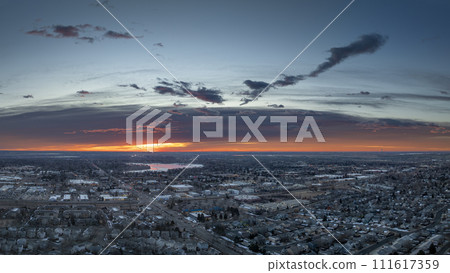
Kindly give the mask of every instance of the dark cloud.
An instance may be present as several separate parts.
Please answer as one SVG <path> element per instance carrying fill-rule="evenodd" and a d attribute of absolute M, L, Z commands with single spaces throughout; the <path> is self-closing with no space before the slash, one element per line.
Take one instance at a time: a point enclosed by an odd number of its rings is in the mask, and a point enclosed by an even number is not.
<path fill-rule="evenodd" d="M 22 97 L 27 99 L 30 98 L 34 98 L 33 95 L 25 95 Z"/>
<path fill-rule="evenodd" d="M 313 71 L 308 75 L 311 77 L 317 77 L 321 73 L 340 63 L 349 57 L 354 56 L 361 54 L 368 53 L 373 53 L 381 47 L 387 40 L 387 36 L 383 36 L 379 34 L 370 34 L 361 36 L 359 40 L 352 43 L 347 46 L 343 47 L 336 47 L 329 50 L 331 54 L 327 61 L 321 64 Z"/>
<path fill-rule="evenodd" d="M 129 86 L 135 89 L 140 90 L 147 91 L 144 87 L 140 87 L 136 84 L 130 84 Z"/>
<path fill-rule="evenodd" d="M 158 78 L 157 79 L 159 83 L 160 84 L 166 86 L 174 86 L 174 84 L 170 82 L 166 79 L 162 79 Z"/>
<path fill-rule="evenodd" d="M 269 105 L 268 106 L 268 107 L 275 108 L 284 108 L 284 105 L 280 104 L 271 104 Z"/>
<path fill-rule="evenodd" d="M 84 130 L 90 130 L 106 128 L 123 128 L 123 118 L 131 112 L 136 111 L 136 107 L 122 107 L 118 108 L 98 107 L 99 106 L 66 109 L 59 107 L 43 107 L 36 106 L 25 108 L 16 108 L 7 116 L 4 115 L 5 110 L 0 110 L 0 124 L 9 130 L 7 133 L 0 136 L 0 143 L 4 143 L 10 137 L 15 137 L 20 141 L 28 136 L 33 135 L 33 142 L 28 145 L 38 145 L 44 142 L 49 145 L 68 144 L 74 144 L 94 143 L 98 141 L 108 141 L 112 140 L 119 141 L 123 141 L 123 136 L 116 137 L 110 136 L 95 138 L 88 134 L 63 134 L 66 132 L 76 132 Z M 15 124 L 13 123 L 23 121 L 23 125 Z M 27 128 L 20 129 L 21 126 L 27 126 Z"/>
<path fill-rule="evenodd" d="M 359 127 L 376 132 L 380 130 L 393 129 L 406 129 L 410 130 L 417 129 L 420 127 L 424 126 L 429 127 L 433 127 L 433 129 L 435 125 L 431 123 L 422 122 L 409 120 L 384 119 L 372 119 L 359 123 L 358 125 Z"/>
<path fill-rule="evenodd" d="M 239 105 L 243 105 L 249 103 L 253 99 L 259 95 L 267 86 L 268 88 L 269 83 L 261 81 L 258 81 L 246 80 L 242 83 L 244 84 L 250 89 L 249 91 L 245 91 L 240 93 L 242 95 L 247 96 L 247 98 L 243 98 L 240 100 L 243 102 Z"/>
<path fill-rule="evenodd" d="M 246 86 L 253 90 L 263 90 L 265 88 L 270 84 L 262 81 L 257 81 L 247 80 L 243 82 Z"/>
<path fill-rule="evenodd" d="M 95 40 L 99 40 L 101 36 L 100 32 L 102 32 L 104 37 L 117 39 L 118 38 L 124 38 L 128 39 L 133 37 L 130 34 L 117 32 L 111 30 L 107 30 L 105 27 L 99 26 L 94 26 L 90 24 L 79 24 L 77 25 L 60 25 L 46 26 L 26 32 L 26 34 L 39 36 L 53 38 L 71 38 L 86 41 L 92 44 Z"/>
<path fill-rule="evenodd" d="M 300 81 L 305 79 L 307 77 L 304 75 L 298 75 L 294 76 L 282 75 L 283 77 L 282 79 L 278 80 L 273 83 L 273 86 L 278 87 L 283 87 L 297 84 Z"/>
<path fill-rule="evenodd" d="M 167 94 L 175 96 L 186 96 L 187 94 L 187 93 L 181 90 L 175 90 L 174 88 L 165 86 L 156 86 L 152 89 L 154 89 L 154 91 L 160 94 L 165 95 Z"/>
<path fill-rule="evenodd" d="M 80 95 L 88 95 L 92 93 L 90 92 L 85 90 L 82 90 L 75 92 Z"/>
<path fill-rule="evenodd" d="M 246 93 L 247 92 L 242 93 L 254 97 L 256 96 L 265 89 L 268 90 L 269 88 L 282 87 L 293 85 L 297 84 L 300 81 L 305 79 L 307 77 L 304 75 L 290 75 L 292 76 L 286 75 L 282 75 L 282 79 L 280 79 L 272 83 L 268 89 L 269 83 L 262 81 L 257 81 L 247 80 L 243 82 L 251 91 Z"/>
<path fill-rule="evenodd" d="M 195 91 L 191 90 L 192 95 L 197 98 L 204 101 L 214 103 L 222 103 L 224 100 L 222 96 L 220 95 L 222 91 L 215 89 L 209 89 L 205 87 L 200 87 Z"/>
<path fill-rule="evenodd" d="M 159 43 L 155 43 L 152 45 L 159 47 L 164 47 L 164 46 L 160 41 Z"/>
<path fill-rule="evenodd" d="M 169 82 L 168 80 L 159 79 L 159 85 L 154 87 L 154 91 L 160 94 L 165 95 L 167 94 L 175 96 L 186 96 L 191 95 L 201 100 L 212 103 L 222 103 L 224 100 L 221 95 L 221 91 L 217 89 L 207 88 L 199 84 L 195 84 L 195 88 L 193 83 L 186 82 L 180 81 Z"/>
<path fill-rule="evenodd" d="M 131 87 L 138 90 L 147 91 L 147 89 L 143 87 L 139 87 L 138 85 L 133 83 L 134 84 L 122 84 L 117 86 L 122 87 Z"/>
<path fill-rule="evenodd" d="M 335 47 L 330 49 L 331 55 L 327 60 L 327 61 L 321 64 L 313 71 L 306 75 L 282 75 L 282 78 L 276 81 L 269 86 L 269 83 L 261 81 L 246 80 L 243 82 L 250 90 L 239 93 L 247 97 L 241 99 L 241 105 L 246 104 L 254 99 L 264 92 L 266 92 L 271 88 L 282 87 L 294 85 L 308 77 L 315 77 L 341 62 L 349 57 L 365 53 L 373 53 L 381 47 L 387 41 L 387 36 L 383 36 L 379 34 L 369 34 L 361 36 L 359 40 L 352 43 L 344 47 Z M 365 95 L 369 95 L 369 92 L 361 91 L 360 94 Z"/>
<path fill-rule="evenodd" d="M 33 35 L 48 37 L 54 37 L 53 35 L 48 33 L 45 29 L 40 29 L 42 30 L 33 30 L 26 32 L 26 34 Z"/>
<path fill-rule="evenodd" d="M 53 27 L 53 32 L 57 34 L 57 37 L 79 37 L 79 27 L 73 26 L 67 26 L 57 25 Z"/>
<path fill-rule="evenodd" d="M 448 95 L 449 93 L 450 92 L 444 91 L 440 91 L 441 94 Z"/>
<path fill-rule="evenodd" d="M 252 99 L 248 98 L 241 98 L 240 102 L 241 100 L 240 106 L 241 104 L 241 106 L 246 104 L 252 101 Z M 255 96 L 256 98 L 257 93 Z"/>
<path fill-rule="evenodd" d="M 250 90 L 248 91 L 240 92 L 241 95 L 248 96 L 240 100 L 243 102 L 239 105 L 243 105 L 248 103 L 251 101 L 264 91 L 267 92 L 270 88 L 283 87 L 297 84 L 300 81 L 305 79 L 307 77 L 304 75 L 282 75 L 282 79 L 280 79 L 274 82 L 269 86 L 269 83 L 261 81 L 257 81 L 247 80 L 243 82 Z"/>
<path fill-rule="evenodd" d="M 104 34 L 105 37 L 117 39 L 120 38 L 129 39 L 133 38 L 129 33 L 125 32 L 121 33 L 110 30 Z"/>
<path fill-rule="evenodd" d="M 82 24 L 78 25 L 61 25 L 47 26 L 37 29 L 26 32 L 27 34 L 40 36 L 54 38 L 73 38 L 87 41 L 91 43 L 94 41 L 94 37 L 84 36 L 80 37 L 80 32 L 85 32 L 90 30 L 88 29 L 93 29 L 97 28 L 89 24 Z"/>
<path fill-rule="evenodd" d="M 106 31 L 106 28 L 104 27 L 99 26 L 95 26 L 94 29 L 94 30 L 99 31 Z"/>

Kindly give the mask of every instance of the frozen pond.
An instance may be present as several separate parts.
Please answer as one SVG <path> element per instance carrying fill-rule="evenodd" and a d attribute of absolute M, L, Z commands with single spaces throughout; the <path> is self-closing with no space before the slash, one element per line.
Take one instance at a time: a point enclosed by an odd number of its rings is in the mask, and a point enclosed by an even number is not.
<path fill-rule="evenodd" d="M 130 173 L 136 173 L 149 171 L 160 172 L 167 172 L 168 170 L 175 169 L 180 169 L 184 168 L 189 164 L 173 163 L 149 163 L 151 164 L 143 163 L 129 163 L 129 165 L 146 166 L 148 166 L 148 169 L 137 170 L 127 171 Z M 201 164 L 192 164 L 187 168 L 200 168 L 204 166 Z"/>

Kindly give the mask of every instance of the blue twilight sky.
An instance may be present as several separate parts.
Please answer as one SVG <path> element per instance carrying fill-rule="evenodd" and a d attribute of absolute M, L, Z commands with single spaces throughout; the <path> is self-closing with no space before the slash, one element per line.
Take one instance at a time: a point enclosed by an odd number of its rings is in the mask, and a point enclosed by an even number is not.
<path fill-rule="evenodd" d="M 0 100 L 1 114 L 31 111 L 31 106 L 74 107 L 107 107 L 141 104 L 163 107 L 179 102 L 190 107 L 222 107 L 265 108 L 273 104 L 282 105 L 287 109 L 302 109 L 334 112 L 366 117 L 404 119 L 444 123 L 450 120 L 450 35 L 449 24 L 450 2 L 445 0 L 417 1 L 384 1 L 356 0 L 335 22 L 284 74 L 289 75 L 306 75 L 329 58 L 331 48 L 345 47 L 358 40 L 363 35 L 378 34 L 388 38 L 375 52 L 357 54 L 346 59 L 317 76 L 307 78 L 294 85 L 269 89 L 255 102 L 239 106 L 249 89 L 243 82 L 247 80 L 269 82 L 351 1 L 345 0 L 250 1 L 108 1 L 104 5 L 180 80 L 191 83 L 192 91 L 202 86 L 209 90 L 214 90 L 224 100 L 221 104 L 204 101 L 200 103 L 183 93 L 155 92 L 154 88 L 161 85 L 161 78 L 174 85 L 173 79 L 135 40 L 131 39 L 125 31 L 95 0 L 77 1 L 40 1 L 0 0 Z"/>

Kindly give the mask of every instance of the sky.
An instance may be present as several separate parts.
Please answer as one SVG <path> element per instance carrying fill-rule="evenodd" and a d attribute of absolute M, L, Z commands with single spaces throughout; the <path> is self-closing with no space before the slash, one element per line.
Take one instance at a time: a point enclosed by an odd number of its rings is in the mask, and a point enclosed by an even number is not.
<path fill-rule="evenodd" d="M 172 113 L 173 137 L 161 150 L 198 151 L 226 150 L 247 151 L 380 151 L 450 150 L 450 57 L 449 2 L 444 0 L 421 1 L 415 0 L 381 1 L 355 0 L 279 77 L 275 78 L 351 1 L 347 0 L 255 1 L 102 1 L 104 6 L 147 48 L 149 53 L 95 0 L 77 1 L 0 1 L 0 150 L 70 150 L 129 151 L 137 148 L 126 144 L 124 134 L 126 117 L 145 105 Z M 279 115 L 314 116 L 327 142 L 319 143 L 313 139 L 300 143 L 278 143 L 279 127 L 267 123 L 266 134 L 270 135 L 270 144 L 255 143 L 255 137 L 248 143 L 226 143 L 226 139 L 209 139 L 201 143 L 192 143 L 190 121 L 193 115 L 232 115 L 266 116 Z M 245 135 L 246 127 L 241 124 L 238 131 Z M 291 126 L 290 133 L 295 134 L 299 126 Z"/>

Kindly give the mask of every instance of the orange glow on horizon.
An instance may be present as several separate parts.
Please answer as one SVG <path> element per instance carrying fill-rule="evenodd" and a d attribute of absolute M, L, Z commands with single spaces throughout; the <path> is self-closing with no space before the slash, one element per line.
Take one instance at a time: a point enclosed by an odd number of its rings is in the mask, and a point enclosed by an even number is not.
<path fill-rule="evenodd" d="M 363 142 L 357 143 L 353 141 L 329 141 L 325 143 L 310 142 L 306 143 L 261 143 L 255 142 L 241 143 L 213 142 L 196 143 L 181 142 L 177 143 L 164 143 L 153 147 L 155 152 L 370 152 L 385 151 L 389 152 L 424 151 L 450 151 L 450 147 L 446 146 L 441 147 L 434 145 L 430 147 L 425 145 L 414 145 L 415 143 L 407 143 L 400 141 L 392 141 L 388 144 L 383 145 L 378 143 Z M 87 152 L 147 152 L 147 145 L 140 145 L 139 147 L 134 145 L 109 145 L 87 144 L 78 144 L 76 145 L 66 145 L 44 146 L 10 149 L 0 149 L 0 150 L 17 151 L 64 151 Z"/>

